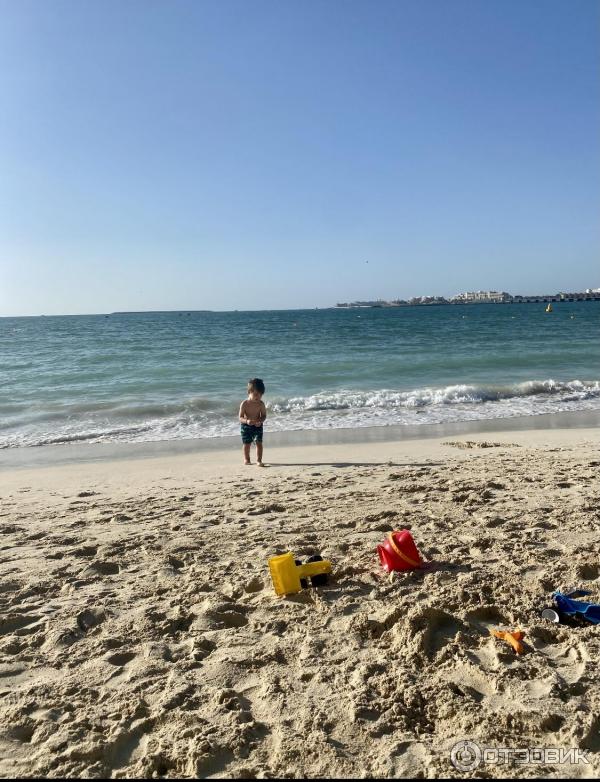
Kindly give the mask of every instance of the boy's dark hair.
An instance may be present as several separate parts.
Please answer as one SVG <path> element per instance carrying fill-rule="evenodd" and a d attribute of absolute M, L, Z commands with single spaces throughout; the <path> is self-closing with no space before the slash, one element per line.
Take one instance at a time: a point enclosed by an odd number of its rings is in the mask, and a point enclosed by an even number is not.
<path fill-rule="evenodd" d="M 265 394 L 265 386 L 263 380 L 259 378 L 253 378 L 248 381 L 248 392 L 255 391 L 261 394 Z"/>

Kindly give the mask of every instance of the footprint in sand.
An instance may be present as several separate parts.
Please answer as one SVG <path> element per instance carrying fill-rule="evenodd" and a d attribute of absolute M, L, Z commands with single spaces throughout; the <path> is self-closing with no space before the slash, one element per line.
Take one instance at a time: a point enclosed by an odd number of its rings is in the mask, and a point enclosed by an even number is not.
<path fill-rule="evenodd" d="M 22 635 L 31 634 L 36 632 L 40 629 L 39 624 L 42 620 L 42 617 L 34 615 L 15 614 L 6 616 L 0 620 L 0 635 L 7 635 L 11 634 Z"/>
<path fill-rule="evenodd" d="M 132 517 L 124 513 L 118 513 L 114 515 L 113 515 L 110 520 L 115 523 L 124 523 L 132 520 Z"/>
<path fill-rule="evenodd" d="M 490 627 L 506 626 L 509 622 L 505 614 L 504 615 L 496 605 L 485 605 L 469 611 L 464 614 L 464 618 L 466 622 L 487 635 Z"/>
<path fill-rule="evenodd" d="M 0 584 L 0 594 L 7 593 L 18 592 L 22 586 L 21 582 L 12 580 L 14 581 L 5 581 Z"/>
<path fill-rule="evenodd" d="M 449 678 L 458 694 L 465 695 L 478 703 L 494 695 L 496 691 L 493 678 L 485 674 L 478 666 L 468 663 L 459 665 L 452 669 Z"/>
<path fill-rule="evenodd" d="M 264 583 L 259 577 L 255 577 L 244 585 L 244 591 L 248 593 L 256 593 L 262 591 L 264 588 Z"/>
<path fill-rule="evenodd" d="M 247 515 L 252 516 L 261 515 L 271 513 L 281 513 L 286 511 L 286 507 L 280 504 L 274 503 L 254 508 L 247 511 Z"/>
<path fill-rule="evenodd" d="M 0 534 L 12 534 L 24 532 L 24 528 L 13 524 L 7 524 L 0 527 Z"/>
<path fill-rule="evenodd" d="M 248 620 L 246 616 L 234 606 L 225 606 L 220 610 L 215 610 L 208 612 L 207 616 L 211 622 L 213 629 L 222 629 L 239 628 L 248 624 Z"/>
<path fill-rule="evenodd" d="M 129 663 L 136 657 L 136 653 L 132 652 L 123 651 L 119 651 L 119 652 L 107 654 L 104 658 L 108 663 L 117 667 L 121 667 Z"/>
<path fill-rule="evenodd" d="M 585 564 L 578 565 L 576 573 L 578 578 L 584 580 L 594 580 L 598 579 L 600 570 L 598 565 L 593 563 L 583 563 Z"/>
<path fill-rule="evenodd" d="M 567 685 L 567 695 L 573 695 L 580 694 L 577 689 L 571 690 L 571 686 L 577 684 L 585 674 L 590 657 L 585 644 L 578 642 L 559 642 L 552 632 L 543 628 L 535 628 L 530 634 L 536 649 L 549 660 L 550 666 Z"/>
<path fill-rule="evenodd" d="M 76 620 L 79 628 L 85 632 L 102 623 L 106 619 L 106 615 L 103 609 L 97 608 L 92 608 L 83 611 L 77 615 Z"/>
<path fill-rule="evenodd" d="M 217 649 L 217 644 L 216 644 L 208 639 L 201 637 L 192 640 L 190 648 L 190 655 L 194 660 L 199 661 L 204 659 Z"/>
<path fill-rule="evenodd" d="M 177 571 L 181 569 L 185 566 L 185 562 L 179 558 L 171 554 L 167 554 L 167 562 L 173 569 Z"/>
<path fill-rule="evenodd" d="M 116 563 L 108 561 L 93 561 L 82 573 L 83 576 L 96 574 L 105 575 L 117 575 L 120 571 L 120 566 Z"/>
<path fill-rule="evenodd" d="M 90 558 L 96 556 L 98 549 L 98 545 L 85 545 L 67 552 L 67 554 L 77 557 L 86 558 Z"/>
<path fill-rule="evenodd" d="M 60 551 L 55 551 L 57 552 L 51 552 L 46 554 L 46 558 L 48 559 L 55 560 L 63 559 L 65 555 L 64 552 Z"/>
<path fill-rule="evenodd" d="M 465 629 L 464 623 L 458 618 L 440 609 L 432 607 L 417 607 L 411 611 L 406 619 L 398 623 L 396 629 L 397 643 L 411 655 L 424 656 L 429 659 L 435 658 L 444 648 L 454 640 L 458 632 Z"/>
<path fill-rule="evenodd" d="M 203 605 L 200 615 L 195 619 L 191 625 L 192 629 L 201 631 L 224 630 L 245 627 L 248 623 L 248 619 L 246 615 L 249 609 L 236 603 L 228 602 L 216 602 L 209 598 Z"/>
<path fill-rule="evenodd" d="M 148 743 L 150 739 L 148 733 L 154 725 L 154 719 L 144 720 L 133 729 L 128 728 L 108 740 L 103 749 L 103 755 L 113 772 L 112 776 L 125 777 L 129 775 L 122 773 L 114 774 L 116 770 L 124 770 L 129 766 L 144 757 Z"/>
<path fill-rule="evenodd" d="M 48 533 L 44 532 L 39 532 L 29 535 L 26 539 L 26 541 L 34 541 L 42 539 L 46 537 Z"/>

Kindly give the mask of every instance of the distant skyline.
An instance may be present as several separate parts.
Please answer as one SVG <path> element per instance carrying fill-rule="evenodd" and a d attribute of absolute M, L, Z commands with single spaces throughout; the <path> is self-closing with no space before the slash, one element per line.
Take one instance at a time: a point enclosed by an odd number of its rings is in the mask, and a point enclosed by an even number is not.
<path fill-rule="evenodd" d="M 0 101 L 0 316 L 154 310 L 232 310 L 328 307 L 339 301 L 454 294 L 481 289 L 533 295 L 600 287 L 600 4 L 595 0 L 360 0 L 127 0 L 0 0 Z"/>
<path fill-rule="evenodd" d="M 0 313 L 0 317 L 36 317 L 40 315 L 57 316 L 74 314 L 75 315 L 135 314 L 149 312 L 229 312 L 246 311 L 307 310 L 336 308 L 342 300 L 338 300 L 327 304 L 299 307 L 221 308 L 199 308 L 195 307 L 167 309 L 159 308 L 151 308 L 127 310 L 102 310 L 73 313 L 26 313 L 7 315 Z M 383 302 L 387 303 L 403 300 L 408 303 L 410 299 L 436 297 L 451 300 L 457 295 L 469 292 L 480 292 L 493 289 L 471 289 L 462 291 L 457 291 L 452 295 L 445 295 L 435 291 L 415 295 L 408 297 L 384 295 L 371 298 L 363 297 L 347 301 L 346 304 L 355 304 L 365 302 Z M 587 288 L 597 294 L 600 290 L 600 286 L 593 287 L 588 286 L 580 290 L 573 289 L 555 290 L 546 289 L 537 291 L 494 291 L 498 293 L 508 293 L 515 296 L 531 297 L 531 298 L 572 293 L 577 294 L 584 294 Z"/>

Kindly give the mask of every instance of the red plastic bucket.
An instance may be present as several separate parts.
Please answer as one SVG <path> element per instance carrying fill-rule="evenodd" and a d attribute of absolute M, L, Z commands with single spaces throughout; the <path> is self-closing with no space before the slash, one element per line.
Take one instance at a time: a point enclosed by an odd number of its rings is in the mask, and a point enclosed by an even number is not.
<path fill-rule="evenodd" d="M 381 545 L 377 545 L 377 549 L 382 566 L 387 572 L 394 571 L 404 571 L 416 569 L 422 567 L 422 560 L 411 534 L 408 530 L 401 530 L 388 533 L 386 541 Z"/>

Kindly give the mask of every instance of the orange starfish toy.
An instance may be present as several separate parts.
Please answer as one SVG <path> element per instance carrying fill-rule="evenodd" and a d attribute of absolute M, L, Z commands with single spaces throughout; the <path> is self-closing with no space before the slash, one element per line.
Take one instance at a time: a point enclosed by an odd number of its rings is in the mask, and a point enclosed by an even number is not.
<path fill-rule="evenodd" d="M 511 645 L 517 654 L 522 654 L 524 651 L 524 647 L 521 641 L 525 634 L 524 632 L 519 630 L 513 631 L 490 630 L 490 634 L 495 637 L 505 641 Z"/>

